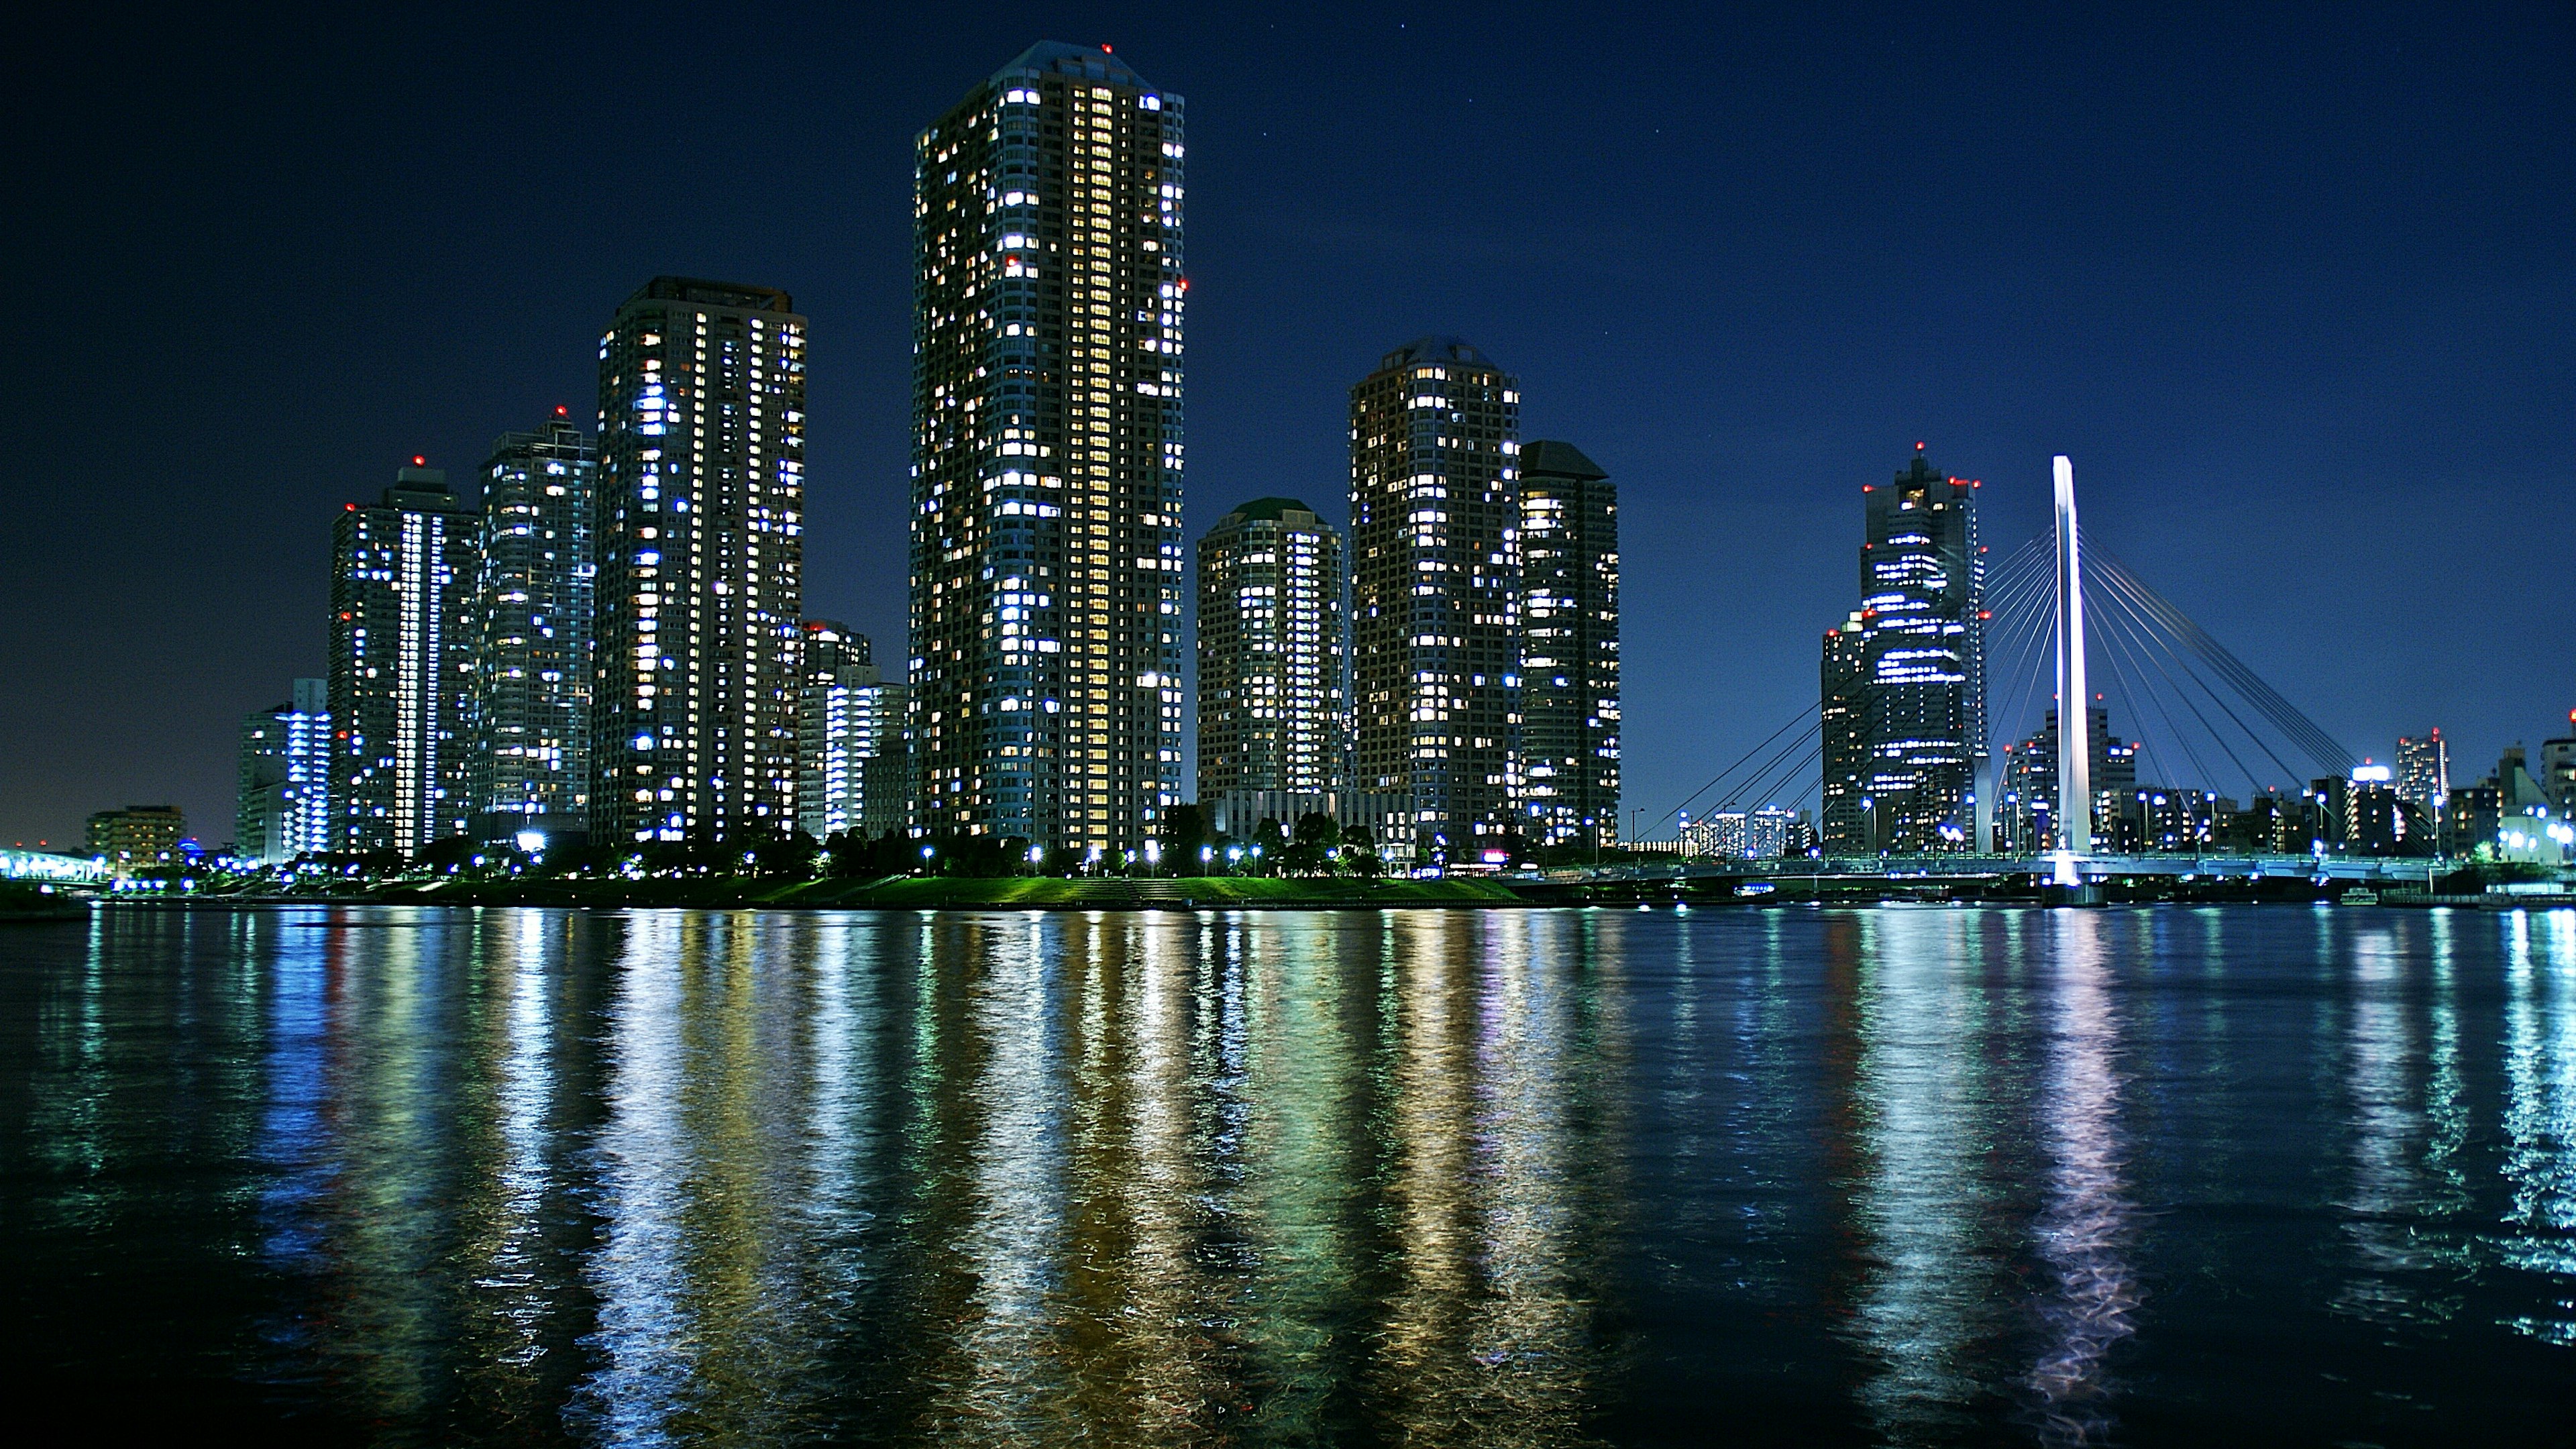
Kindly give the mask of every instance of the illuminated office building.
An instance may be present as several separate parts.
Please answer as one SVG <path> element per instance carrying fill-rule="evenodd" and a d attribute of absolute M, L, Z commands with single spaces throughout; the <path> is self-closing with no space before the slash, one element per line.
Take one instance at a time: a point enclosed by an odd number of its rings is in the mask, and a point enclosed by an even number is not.
<path fill-rule="evenodd" d="M 2430 815 L 2438 812 L 2449 790 L 2447 744 L 2436 726 L 2420 737 L 2400 737 L 2397 743 L 2395 785 L 2401 797 Z"/>
<path fill-rule="evenodd" d="M 475 748 L 472 767 L 473 830 L 480 839 L 500 839 L 526 832 L 583 832 L 591 783 L 590 739 L 593 662 L 590 651 L 596 461 L 591 441 L 560 407 L 539 430 L 503 433 L 483 469 L 481 565 L 475 659 Z"/>
<path fill-rule="evenodd" d="M 1182 743 L 1183 106 L 1106 51 L 1049 43 L 1034 46 L 982 83 L 917 138 L 910 611 L 913 758 L 919 828 L 931 833 L 991 834 L 1106 857 L 1142 847 L 1179 796 Z"/>
<path fill-rule="evenodd" d="M 1517 543 L 1521 559 L 1518 762 L 1524 831 L 1536 844 L 1604 845 L 1618 839 L 1621 715 L 1619 647 L 1619 559 L 1615 489 L 1602 470 L 1571 444 L 1534 439 L 1519 452 L 1520 505 Z"/>
<path fill-rule="evenodd" d="M 327 680 L 301 677 L 292 682 L 290 699 L 271 709 L 254 712 L 245 718 L 240 737 L 234 852 L 238 857 L 271 865 L 290 861 L 307 852 L 330 851 L 332 818 L 328 790 L 333 758 Z"/>
<path fill-rule="evenodd" d="M 1873 847 L 1900 853 L 1977 849 L 1975 789 L 1986 751 L 1983 686 L 1982 552 L 1978 539 L 1973 481 L 1944 476 L 1918 451 L 1891 484 L 1864 487 L 1865 538 L 1860 559 L 1861 725 L 1866 761 L 1860 784 Z M 1834 832 L 1833 799 L 1828 795 L 1827 829 Z"/>
<path fill-rule="evenodd" d="M 1521 576 L 1517 384 L 1461 339 L 1426 337 L 1391 352 L 1351 393 L 1351 532 L 1355 772 L 1360 790 L 1409 796 L 1417 857 L 1434 862 L 1469 862 L 1517 827 Z"/>
<path fill-rule="evenodd" d="M 799 677 L 807 323 L 783 290 L 659 276 L 627 298 L 601 340 L 590 836 L 599 843 L 769 835 L 794 825 Z"/>
<path fill-rule="evenodd" d="M 473 511 L 447 489 L 444 472 L 416 457 L 375 505 L 348 504 L 335 523 L 328 698 L 335 758 L 329 783 L 334 851 L 416 853 L 430 842 L 467 829 L 479 523 Z"/>
<path fill-rule="evenodd" d="M 1873 834 L 1876 818 L 1867 787 L 1871 761 L 1867 731 L 1867 634 L 1862 613 L 1854 610 L 1842 625 L 1824 634 L 1820 674 L 1821 756 L 1822 769 L 1821 832 L 1825 853 L 1836 855 L 1876 854 L 1879 846 Z"/>
<path fill-rule="evenodd" d="M 1268 791 L 1316 794 L 1336 788 L 1345 748 L 1341 536 L 1300 501 L 1274 497 L 1254 500 L 1225 515 L 1198 543 L 1198 797 L 1203 803 L 1235 792 Z"/>
<path fill-rule="evenodd" d="M 854 829 L 871 839 L 903 829 L 908 805 L 907 775 L 903 769 L 905 686 L 885 681 L 873 661 L 871 640 L 831 620 L 807 620 L 804 624 L 804 655 L 799 718 L 798 827 L 820 842 Z"/>

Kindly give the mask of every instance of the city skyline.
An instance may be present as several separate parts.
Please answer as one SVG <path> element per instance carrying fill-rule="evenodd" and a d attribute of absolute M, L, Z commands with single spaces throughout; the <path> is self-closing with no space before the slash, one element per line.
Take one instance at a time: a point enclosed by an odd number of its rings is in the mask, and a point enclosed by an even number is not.
<path fill-rule="evenodd" d="M 1655 332 L 1618 304 L 1595 307 L 1593 341 L 1576 350 L 1567 307 L 1513 292 L 1510 279 L 1549 275 L 1571 255 L 1568 242 L 1531 241 L 1498 253 L 1490 245 L 1443 249 L 1427 290 L 1404 300 L 1361 305 L 1360 289 L 1337 285 L 1332 337 L 1260 324 L 1251 314 L 1245 266 L 1265 257 L 1244 230 L 1297 162 L 1276 149 L 1292 115 L 1309 139 L 1332 135 L 1337 121 L 1201 82 L 1206 54 L 1241 53 L 1248 42 L 1199 43 L 1135 25 L 1138 62 L 1161 83 L 1202 99 L 1200 154 L 1225 156 L 1227 166 L 1203 168 L 1195 218 L 1225 241 L 1193 251 L 1210 274 L 1196 278 L 1203 310 L 1194 328 L 1192 524 L 1202 528 L 1235 500 L 1277 490 L 1314 498 L 1330 510 L 1335 398 L 1310 369 L 1292 387 L 1246 370 L 1247 358 L 1285 343 L 1291 363 L 1322 357 L 1343 384 L 1385 347 L 1425 326 L 1465 333 L 1504 358 L 1552 412 L 1524 423 L 1524 435 L 1573 435 L 1622 482 L 1632 536 L 1627 570 L 1632 618 L 1646 621 L 1628 645 L 1628 797 L 1649 814 L 1687 791 L 1697 755 L 1761 733 L 1749 725 L 1782 715 L 1813 692 L 1813 630 L 1841 613 L 1815 586 L 1835 581 L 1813 562 L 1847 548 L 1848 529 L 1832 523 L 1851 480 L 1882 471 L 1889 450 L 1928 434 L 1948 467 L 1988 480 L 1986 503 L 2008 516 L 1989 536 L 2010 540 L 2038 526 L 2045 454 L 2060 447 L 2088 460 L 2088 521 L 2337 734 L 2371 755 L 2385 755 L 2387 740 L 2438 721 L 2462 760 L 2483 761 L 2518 737 L 2536 753 L 2576 690 L 2566 659 L 2542 638 L 2475 651 L 2458 646 L 2478 620 L 2544 619 L 2555 596 L 2535 543 L 2504 521 L 2542 506 L 2564 482 L 2563 464 L 2541 461 L 2542 418 L 2563 415 L 2565 366 L 2514 348 L 2521 331 L 2475 315 L 2450 319 L 2473 346 L 2440 349 L 2466 376 L 2510 365 L 2522 382 L 2480 395 L 2472 411 L 2502 419 L 2507 447 L 2441 409 L 2419 406 L 2402 438 L 2365 419 L 2396 397 L 2429 405 L 2441 387 L 2420 374 L 2395 387 L 2365 369 L 2341 373 L 2334 407 L 2320 406 L 2320 388 L 2292 387 L 2259 434 L 2229 420 L 2235 410 L 2171 385 L 2144 390 L 2158 405 L 2109 402 L 2116 387 L 2137 374 L 2113 362 L 2103 380 L 2077 388 L 2026 388 L 2027 375 L 1997 364 L 1996 347 L 2039 337 L 2007 311 L 1962 307 L 1949 336 L 1971 359 L 1956 387 L 1927 389 L 1850 367 L 1833 403 L 1842 423 L 1826 430 L 1815 408 L 1757 422 L 1755 403 L 1778 397 L 1775 389 L 1739 389 L 1709 423 L 1730 446 L 1713 450 L 1695 427 L 1675 428 L 1673 410 L 1600 404 L 1643 376 L 1613 365 L 1592 379 L 1587 366 L 1632 350 Z M 74 610 L 89 628 L 151 654 L 190 641 L 198 655 L 148 673 L 167 708 L 151 714 L 118 704 L 120 681 L 67 678 L 53 658 L 64 635 L 22 625 L 11 630 L 13 649 L 31 665 L 30 678 L 55 715 L 79 721 L 91 740 L 49 733 L 24 716 L 7 716 L 13 773 L 0 793 L 0 835 L 64 840 L 88 811 L 127 800 L 175 799 L 203 829 L 224 817 L 231 792 L 229 721 L 274 700 L 279 680 L 315 672 L 318 641 L 300 621 L 319 613 L 313 570 L 295 565 L 297 533 L 314 514 L 306 504 L 232 486 L 243 459 L 338 501 L 365 496 L 361 484 L 394 459 L 420 451 L 461 476 L 493 430 L 555 403 L 581 404 L 585 395 L 559 379 L 578 372 L 578 330 L 562 335 L 551 303 L 510 316 L 504 331 L 482 320 L 454 328 L 483 360 L 544 356 L 544 361 L 509 361 L 488 381 L 437 360 L 441 342 L 405 355 L 399 372 L 372 364 L 369 344 L 343 337 L 335 351 L 350 379 L 341 389 L 270 388 L 302 402 L 300 412 L 264 414 L 270 427 L 258 446 L 246 448 L 235 424 L 187 430 L 200 456 L 186 473 L 223 483 L 172 499 L 166 521 L 221 566 L 212 573 L 168 540 L 140 534 L 128 553 L 150 580 L 129 580 L 124 597 L 89 609 L 82 584 L 42 558 L 26 557 L 14 620 L 33 619 L 39 606 Z M 845 618 L 882 637 L 892 634 L 882 586 L 858 581 L 885 573 L 881 519 L 883 490 L 882 446 L 856 451 L 848 441 L 883 411 L 883 375 L 900 350 L 886 345 L 883 298 L 858 308 L 813 306 L 850 368 L 836 403 L 841 455 L 828 466 L 836 514 L 816 530 L 835 557 L 816 563 L 830 581 L 808 590 L 804 612 Z M 566 285 L 562 309 L 595 318 L 614 289 L 666 269 L 752 276 L 806 295 L 818 285 L 845 298 L 890 290 L 877 241 L 865 266 L 842 254 L 825 267 L 797 257 L 709 257 L 703 239 L 627 237 L 585 269 L 596 274 L 585 292 Z M 1728 617 L 1736 586 L 1723 576 L 1713 597 L 1677 550 L 1680 539 L 1747 538 L 1720 571 L 1763 591 L 1762 613 L 1797 614 L 1796 624 L 1742 630 L 1723 652 L 1700 648 L 1682 619 L 1698 609 Z M 980 43 L 946 35 L 913 39 L 938 82 L 898 97 L 919 123 L 995 60 Z M 257 521 L 293 602 L 262 604 L 272 586 L 241 566 L 229 521 L 206 511 L 209 497 L 225 498 Z M 23 545 L 74 560 L 91 553 L 62 531 L 78 511 L 44 496 L 21 536 Z M 2525 196 L 2486 223 L 2499 245 L 2524 237 L 2555 214 Z M 1511 87 L 1470 89 L 1506 121 L 1504 133 L 1524 159 L 1532 155 L 1534 111 L 1498 105 Z M 368 378 L 384 397 L 421 400 L 491 392 L 490 403 L 440 402 L 435 417 L 351 399 L 347 389 Z M 2322 315 L 2294 294 L 2265 346 L 2305 358 L 2298 328 Z M 161 597 L 151 583 L 192 587 L 207 606 L 136 616 L 134 605 Z M 1770 347 L 1779 327 L 1759 325 L 1758 308 L 1719 334 L 1725 347 Z M 1376 75 L 1392 62 L 1356 43 L 1331 61 L 1349 75 Z M 2524 148 L 2493 150 L 2477 163 L 2490 187 L 2529 154 Z M 2242 287 L 2252 265 L 2278 248 L 2241 240 L 2230 275 Z M 2220 302 L 2177 300 L 2183 317 L 2243 313 L 2244 298 Z M 1417 63 L 1445 65 L 1480 52 L 1454 36 Z M 2152 330 L 2124 340 L 2170 359 L 2177 356 L 2171 334 Z M 2095 298 L 2075 330 L 2098 334 L 2119 311 Z M 1752 533 L 1729 522 L 1784 511 L 1801 522 Z M 1621 111 L 1617 120 L 1640 138 L 1662 134 L 1643 111 Z M 2564 315 L 2564 284 L 2540 294 L 2536 317 Z M 886 119 L 870 123 L 869 166 L 882 170 Z M 1343 215 L 1362 216 L 1366 186 L 1333 195 Z M 2498 120 L 2452 117 L 2441 124 L 2481 135 L 2499 128 Z M 2243 368 L 2251 352 L 2216 343 L 2220 371 Z M 2242 559 L 2259 560 L 2263 590 L 2238 588 Z M 2563 135 L 2563 101 L 2539 117 L 2545 135 Z M 2365 220 L 2359 233 L 2384 250 L 2401 241 Z M 2435 90 L 2457 96 L 2465 83 L 2453 71 L 2438 70 Z M 2341 264 L 2371 273 L 2367 247 L 2337 254 Z M 167 457 L 167 442 L 147 435 L 136 457 Z M 744 250 L 810 251 L 807 239 L 780 248 L 756 238 Z M 38 443 L 30 478 L 47 478 L 48 445 Z M 195 615 L 226 621 L 219 637 L 199 633 Z M 1266 261 L 1280 278 L 1296 274 L 1296 262 L 1274 255 Z M 106 343 L 86 337 L 74 344 L 75 363 Z M 1593 240 L 1590 248 L 1633 257 L 1635 249 Z M 111 475 L 97 484 L 109 499 L 124 485 Z M 128 524 L 109 523 L 98 536 L 115 539 Z M 1211 110 L 1207 95 L 1228 94 L 1228 106 Z M 2174 180 L 2171 170 L 2147 165 L 2148 176 Z M 316 466 L 326 441 L 333 457 L 327 469 Z M 1860 72 L 1878 62 L 1844 56 Z M 1257 392 L 1265 407 L 1247 410 L 1244 400 Z M 1997 720 L 1997 744 L 2015 722 Z M 1756 44 L 1796 45 L 1774 34 Z M 196 319 L 173 317 L 183 336 Z M 2382 181 L 2383 193 L 2416 184 Z M 2058 306 L 2070 295 L 2041 289 Z M 1695 461 L 1677 468 L 1677 447 Z M 892 154 L 909 164 L 898 136 Z M 2306 230 L 2283 224 L 2281 237 Z"/>

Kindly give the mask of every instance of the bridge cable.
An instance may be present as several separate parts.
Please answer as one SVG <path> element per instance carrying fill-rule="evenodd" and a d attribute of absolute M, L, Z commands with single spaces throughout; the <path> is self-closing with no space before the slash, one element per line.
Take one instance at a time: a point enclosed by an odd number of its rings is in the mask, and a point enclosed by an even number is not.
<path fill-rule="evenodd" d="M 2113 580 L 2105 592 L 2106 600 L 2116 607 L 2105 614 L 2116 623 L 2123 612 L 2129 616 L 2128 625 L 2143 644 L 2160 648 L 2182 671 L 2183 677 L 2200 688 L 2254 745 L 2261 750 L 2287 775 L 2296 776 L 2264 739 L 2241 718 L 2227 702 L 2178 655 Z M 2218 730 L 2191 695 L 2168 672 L 2166 681 L 2248 782 L 2253 793 L 2262 794 L 2264 783 L 2236 752 L 2224 733 Z M 2206 775 L 2200 788 L 2209 787 Z"/>
<path fill-rule="evenodd" d="M 2128 583 L 2117 574 L 2107 573 L 2103 576 L 2110 587 L 2106 594 L 2109 601 L 2130 613 L 2146 636 L 2155 642 L 2238 728 L 2264 753 L 2289 781 L 2295 784 L 2301 776 L 2272 747 L 2259 731 L 2254 730 L 2217 691 L 2184 660 L 2143 611 Z M 2244 773 L 2256 795 L 2263 793 L 2264 783 L 2229 748 L 2230 757 Z M 2184 698 L 2206 727 L 2225 745 L 2224 738 L 2185 692 Z M 2284 729 L 2283 733 L 2296 748 L 2306 749 L 2290 731 Z M 2281 728 L 2279 720 L 2271 720 L 2276 729 Z"/>
<path fill-rule="evenodd" d="M 2350 770 L 2354 757 L 2195 622 L 2107 551 L 2094 547 L 2087 541 L 2087 551 L 2100 560 L 2110 573 L 2186 647 L 2224 677 L 2251 704 L 2319 764 L 2335 774 Z"/>
<path fill-rule="evenodd" d="M 1769 748 L 1773 742 L 1805 721 L 1808 715 L 1821 712 L 1820 700 L 1804 707 L 1786 723 L 1676 805 L 1657 817 L 1656 825 L 1673 818 L 1710 790 L 1717 787 L 1757 754 Z"/>
<path fill-rule="evenodd" d="M 1739 805 L 1754 784 L 1767 779 L 1774 773 L 1779 762 L 1804 746 L 1806 741 L 1805 732 L 1801 731 L 1776 753 L 1768 758 L 1740 783 L 1734 793 L 1721 804 L 1720 809 L 1732 809 Z M 1819 725 L 1819 750 L 1821 750 L 1821 719 Z"/>

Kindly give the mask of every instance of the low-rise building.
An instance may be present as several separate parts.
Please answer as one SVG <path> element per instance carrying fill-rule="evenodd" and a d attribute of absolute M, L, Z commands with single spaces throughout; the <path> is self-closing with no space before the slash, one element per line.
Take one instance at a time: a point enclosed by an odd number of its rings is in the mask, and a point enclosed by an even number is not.
<path fill-rule="evenodd" d="M 179 863 L 180 844 L 187 834 L 183 812 L 176 805 L 130 805 L 122 809 L 96 812 L 87 819 L 86 842 L 91 855 L 106 860 L 113 875 L 120 879 L 151 868 Z"/>

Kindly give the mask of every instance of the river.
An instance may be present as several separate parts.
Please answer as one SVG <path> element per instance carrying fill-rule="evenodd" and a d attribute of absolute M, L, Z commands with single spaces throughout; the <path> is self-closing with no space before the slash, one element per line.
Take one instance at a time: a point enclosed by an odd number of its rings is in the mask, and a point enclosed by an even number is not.
<path fill-rule="evenodd" d="M 2576 911 L 2486 913 L 2326 907 L 1043 914 L 588 912 L 320 907 L 233 911 L 105 910 L 89 923 L 0 929 L 0 1333 L 12 1403 L 163 1430 L 256 1424 L 269 1443 L 1635 1444 L 2567 1442 L 2576 1392 Z"/>

